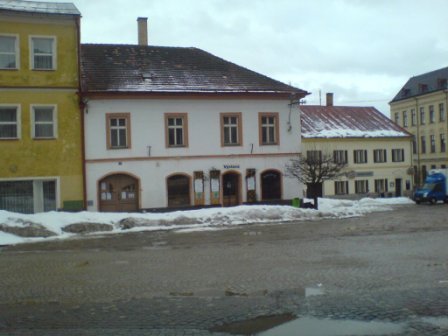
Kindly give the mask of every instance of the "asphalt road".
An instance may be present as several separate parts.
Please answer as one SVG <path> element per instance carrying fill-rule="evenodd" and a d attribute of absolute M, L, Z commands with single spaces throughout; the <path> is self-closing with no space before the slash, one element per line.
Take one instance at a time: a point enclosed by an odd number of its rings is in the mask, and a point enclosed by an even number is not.
<path fill-rule="evenodd" d="M 448 335 L 448 204 L 398 206 L 392 211 L 376 213 L 360 218 L 264 225 L 253 225 L 216 231 L 189 233 L 157 232 L 137 233 L 13 246 L 0 250 L 0 335 L 168 335 L 251 334 L 296 317 L 350 321 L 392 323 L 401 327 L 394 335 Z"/>

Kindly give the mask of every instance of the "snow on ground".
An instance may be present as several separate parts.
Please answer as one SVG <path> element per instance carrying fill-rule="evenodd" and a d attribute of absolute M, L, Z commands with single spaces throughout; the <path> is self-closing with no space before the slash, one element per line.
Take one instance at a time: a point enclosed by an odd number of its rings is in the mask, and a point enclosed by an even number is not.
<path fill-rule="evenodd" d="M 297 208 L 288 206 L 249 205 L 226 208 L 214 208 L 164 213 L 109 213 L 87 212 L 70 213 L 66 212 L 51 212 L 27 215 L 9 212 L 0 210 L 0 245 L 8 245 L 54 239 L 64 239 L 76 237 L 89 237 L 94 234 L 111 234 L 135 231 L 174 230 L 178 232 L 224 229 L 233 226 L 260 223 L 269 223 L 293 221 L 297 222 L 331 218 L 343 218 L 361 216 L 372 212 L 392 210 L 393 205 L 415 204 L 409 198 L 399 197 L 397 198 L 365 198 L 358 201 L 329 199 L 319 199 L 319 210 Z M 107 224 L 109 231 L 103 231 L 86 234 L 69 233 L 67 229 L 69 225 L 81 226 L 85 229 L 98 224 Z M 32 238 L 23 236 L 22 230 L 30 227 L 49 232 L 52 236 L 47 238 L 39 237 Z"/>

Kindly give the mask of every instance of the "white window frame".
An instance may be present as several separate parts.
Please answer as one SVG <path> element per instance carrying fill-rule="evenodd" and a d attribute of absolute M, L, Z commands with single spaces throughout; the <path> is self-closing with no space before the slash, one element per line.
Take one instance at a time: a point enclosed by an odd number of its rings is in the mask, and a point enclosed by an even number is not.
<path fill-rule="evenodd" d="M 19 46 L 20 44 L 19 39 L 19 35 L 15 34 L 0 34 L 0 37 L 14 37 L 15 39 L 15 63 L 16 63 L 14 68 L 0 67 L 0 70 L 16 70 L 20 69 L 20 57 Z M 2 54 L 11 54 L 9 53 L 2 53 L 0 52 Z"/>
<path fill-rule="evenodd" d="M 358 194 L 365 194 L 369 192 L 369 181 L 367 180 L 355 180 L 355 193 Z"/>
<path fill-rule="evenodd" d="M 348 181 L 335 181 L 335 186 L 334 184 L 335 190 L 335 195 L 345 195 L 349 194 L 349 186 Z"/>
<path fill-rule="evenodd" d="M 0 108 L 16 108 L 16 120 L 17 118 L 16 125 L 16 131 L 17 137 L 6 138 L 0 138 L 0 140 L 16 140 L 21 138 L 21 105 L 17 104 L 0 104 Z M 12 124 L 10 123 L 4 123 L 7 124 Z"/>
<path fill-rule="evenodd" d="M 396 148 L 397 149 L 392 149 L 392 162 L 404 162 L 404 149 Z"/>
<path fill-rule="evenodd" d="M 366 164 L 368 161 L 368 157 L 367 150 L 357 149 L 355 149 L 353 153 L 354 157 L 354 163 L 357 164 Z"/>
<path fill-rule="evenodd" d="M 333 153 L 333 159 L 334 163 L 347 164 L 348 162 L 348 151 L 346 150 L 334 150 Z"/>
<path fill-rule="evenodd" d="M 57 133 L 58 128 L 57 115 L 57 105 L 51 104 L 32 104 L 34 105 L 30 105 L 30 109 L 31 131 L 31 138 L 34 139 L 56 139 L 58 136 L 58 131 Z M 36 124 L 35 119 L 35 108 L 52 108 L 52 112 L 53 116 L 52 120 L 53 130 L 53 135 L 49 137 L 45 137 L 41 136 L 37 137 L 35 134 L 35 128 Z M 42 124 L 48 124 L 48 122 L 42 122 Z"/>
<path fill-rule="evenodd" d="M 43 71 L 49 71 L 56 70 L 57 68 L 57 40 L 56 36 L 55 36 L 30 35 L 29 38 L 30 61 L 30 66 L 32 70 Z M 52 49 L 52 64 L 51 68 L 37 68 L 35 67 L 34 56 L 35 56 L 34 51 L 34 44 L 33 39 L 51 39 L 53 40 Z"/>
<path fill-rule="evenodd" d="M 374 149 L 373 151 L 374 159 L 374 163 L 386 163 L 387 161 L 387 151 L 384 149 Z"/>

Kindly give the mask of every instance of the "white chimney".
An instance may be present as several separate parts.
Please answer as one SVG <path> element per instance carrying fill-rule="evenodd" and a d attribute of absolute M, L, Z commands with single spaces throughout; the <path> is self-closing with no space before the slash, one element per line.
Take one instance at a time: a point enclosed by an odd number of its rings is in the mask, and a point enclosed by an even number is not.
<path fill-rule="evenodd" d="M 138 44 L 140 45 L 147 46 L 148 44 L 148 33 L 147 22 L 148 18 L 146 17 L 140 17 L 137 19 L 138 25 Z"/>

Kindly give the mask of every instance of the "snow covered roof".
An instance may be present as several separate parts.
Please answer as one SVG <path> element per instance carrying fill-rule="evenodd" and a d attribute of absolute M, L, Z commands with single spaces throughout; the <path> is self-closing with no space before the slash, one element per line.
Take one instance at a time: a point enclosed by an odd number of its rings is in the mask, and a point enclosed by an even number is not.
<path fill-rule="evenodd" d="M 6 12 L 4 11 L 15 12 L 35 13 L 48 14 L 73 15 L 80 16 L 81 14 L 78 10 L 73 3 L 63 3 L 49 2 L 33 1 L 11 0 L 0 0 L 0 12 Z"/>
<path fill-rule="evenodd" d="M 429 93 L 433 92 L 447 89 L 448 71 L 448 67 L 436 70 L 416 76 L 410 78 L 402 88 L 396 95 L 390 103 Z"/>
<path fill-rule="evenodd" d="M 411 136 L 406 130 L 402 128 L 373 107 L 358 107 L 336 106 L 310 106 L 300 105 L 301 115 L 301 129 L 303 138 L 363 138 L 386 137 L 407 137 Z"/>
<path fill-rule="evenodd" d="M 207 93 L 211 92 L 232 93 L 271 93 L 296 94 L 299 98 L 305 96 L 308 92 L 285 84 L 215 56 L 197 48 L 123 45 L 81 44 L 81 60 L 82 86 L 84 92 L 108 93 L 145 93 L 154 92 L 167 93 L 180 92 Z"/>

